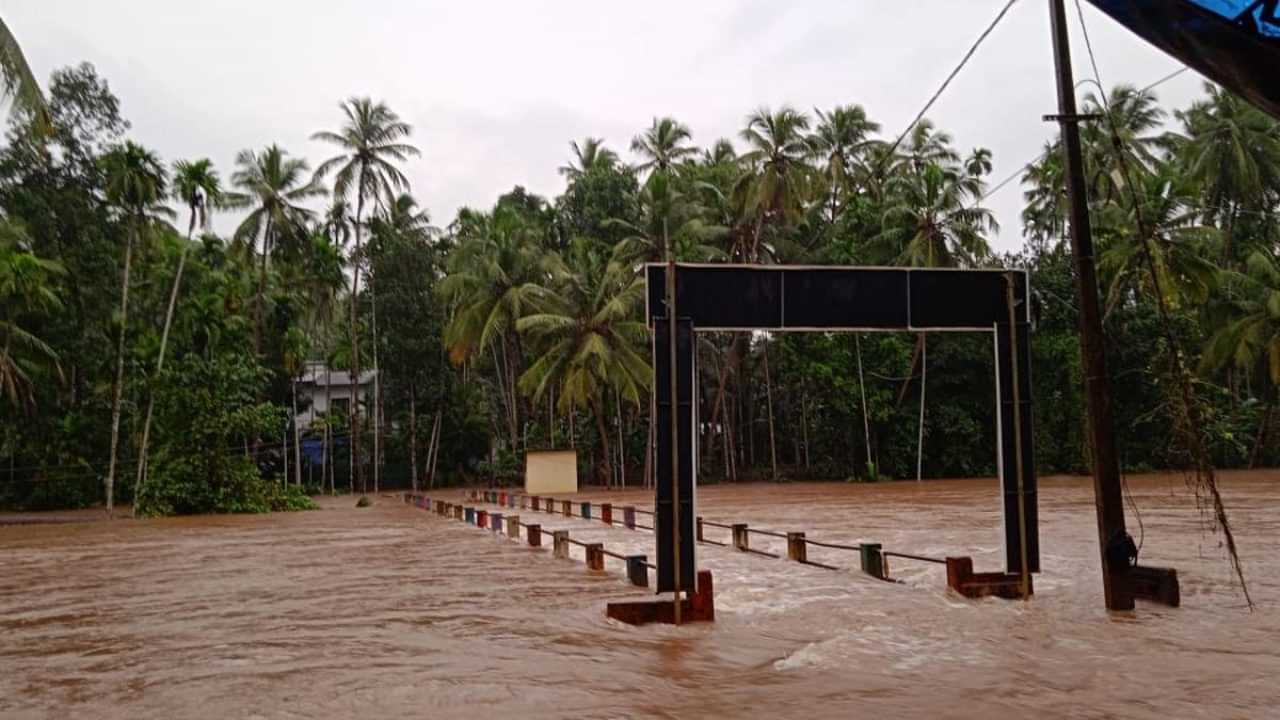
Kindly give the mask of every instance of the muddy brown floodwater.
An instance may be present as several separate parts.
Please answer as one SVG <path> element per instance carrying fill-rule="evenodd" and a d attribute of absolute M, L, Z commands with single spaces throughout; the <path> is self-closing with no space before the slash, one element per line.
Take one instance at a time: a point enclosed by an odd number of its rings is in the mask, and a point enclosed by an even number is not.
<path fill-rule="evenodd" d="M 1033 602 L 966 601 L 946 592 L 943 568 L 890 558 L 893 585 L 859 574 L 853 553 L 810 548 L 810 559 L 850 568 L 834 572 L 703 545 L 699 564 L 715 573 L 718 623 L 702 626 L 633 628 L 604 619 L 605 601 L 638 596 L 612 558 L 605 573 L 588 573 L 575 546 L 576 563 L 382 497 L 367 511 L 347 500 L 326 500 L 322 511 L 294 514 L 0 526 L 0 717 L 6 718 L 757 717 L 960 717 L 1275 718 L 1280 712 L 1280 478 L 1272 473 L 1226 474 L 1224 486 L 1257 610 L 1249 613 L 1216 537 L 1203 529 L 1195 503 L 1178 475 L 1131 478 L 1131 490 L 1145 527 L 1143 562 L 1177 567 L 1182 581 L 1182 609 L 1141 604 L 1135 614 L 1110 616 L 1102 610 L 1091 487 L 1087 479 L 1044 480 L 1041 498 L 1043 566 Z M 802 484 L 708 487 L 698 493 L 700 515 L 775 530 L 804 530 L 812 540 L 882 542 L 886 549 L 933 555 L 971 554 L 979 571 L 999 569 L 1001 556 L 996 482 L 968 480 L 876 485 Z M 543 524 L 619 552 L 652 554 L 652 535 L 580 520 L 540 515 Z M 651 504 L 649 492 L 587 493 L 592 500 Z M 782 541 L 752 536 L 753 545 L 779 552 Z M 457 490 L 436 497 L 460 500 Z"/>

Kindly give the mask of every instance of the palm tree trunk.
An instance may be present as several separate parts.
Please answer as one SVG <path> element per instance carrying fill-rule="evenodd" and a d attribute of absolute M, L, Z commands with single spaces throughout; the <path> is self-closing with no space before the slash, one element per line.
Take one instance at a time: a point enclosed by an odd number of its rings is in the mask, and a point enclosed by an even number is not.
<path fill-rule="evenodd" d="M 330 495 L 336 494 L 335 481 L 335 471 L 330 444 L 333 440 L 332 424 L 331 371 L 329 365 L 329 360 L 326 356 L 325 361 L 325 409 L 324 432 L 324 445 L 322 451 L 322 485 L 327 474 Z"/>
<path fill-rule="evenodd" d="M 293 426 L 295 482 L 295 486 L 302 487 L 301 466 L 300 435 L 300 430 L 298 420 L 298 412 L 296 382 L 296 377 L 291 379 L 292 408 Z"/>
<path fill-rule="evenodd" d="M 412 491 L 416 493 L 418 489 L 417 441 L 416 408 L 416 392 L 415 383 L 409 382 L 410 409 L 409 416 L 410 432 L 409 445 L 411 468 L 411 485 Z"/>
<path fill-rule="evenodd" d="M 358 480 L 362 492 L 366 491 L 363 466 L 360 457 L 361 444 L 360 440 L 359 413 L 360 363 L 358 321 L 358 298 L 362 237 L 362 220 L 364 200 L 365 171 L 362 166 L 358 179 L 357 206 L 354 228 L 355 242 L 351 296 L 350 301 L 350 322 L 352 398 L 349 407 L 349 415 L 352 476 L 350 481 L 353 489 Z"/>
<path fill-rule="evenodd" d="M 766 395 L 768 414 L 770 445 L 771 469 L 773 482 L 778 482 L 777 458 L 772 390 L 768 354 L 768 336 L 766 335 L 763 342 L 763 366 L 765 375 Z"/>
<path fill-rule="evenodd" d="M 1257 435 L 1254 447 L 1250 457 L 1249 466 L 1249 470 L 1254 470 L 1257 466 L 1267 441 L 1269 425 L 1270 426 L 1275 405 L 1275 391 L 1273 390 L 1269 397 Z"/>
<path fill-rule="evenodd" d="M 597 476 L 605 482 L 607 487 L 611 487 L 610 450 L 609 436 L 605 421 L 605 414 L 598 398 L 594 398 L 591 403 L 592 413 L 595 417 L 598 432 L 600 437 L 602 454 L 597 465 Z"/>
<path fill-rule="evenodd" d="M 114 510 L 114 485 L 119 444 L 119 429 L 122 406 L 124 377 L 124 352 L 128 318 L 128 308 L 132 254 L 137 232 L 137 219 L 131 222 L 127 237 L 123 271 L 121 295 L 121 323 L 118 339 L 116 359 L 116 376 L 113 390 L 112 419 L 109 466 L 107 477 L 105 481 L 106 501 L 106 509 L 109 516 Z"/>
<path fill-rule="evenodd" d="M 858 370 L 859 388 L 860 398 L 864 428 L 864 440 L 866 456 L 866 462 L 869 470 L 872 460 L 869 427 L 869 419 L 867 407 L 862 358 L 860 344 L 860 335 L 855 334 L 855 352 Z"/>
<path fill-rule="evenodd" d="M 922 481 L 922 465 L 925 411 L 927 368 L 927 336 L 922 332 L 920 336 L 921 360 L 921 377 L 920 388 L 921 392 L 919 413 L 918 430 L 917 475 L 917 482 Z"/>
<path fill-rule="evenodd" d="M 625 488 L 626 471 L 625 466 L 626 461 L 624 437 L 622 405 L 620 393 L 615 392 L 616 406 L 616 417 L 618 425 L 618 447 L 619 469 L 619 482 L 620 486 Z"/>
<path fill-rule="evenodd" d="M 371 329 L 373 380 L 373 410 L 372 414 L 373 434 L 373 472 L 374 494 L 378 493 L 380 489 L 381 444 L 380 431 L 382 426 L 381 419 L 381 389 L 379 367 L 378 336 L 377 321 L 377 298 L 375 286 L 375 277 L 373 261 L 371 256 L 367 283 L 371 299 Z"/>
<path fill-rule="evenodd" d="M 269 250 L 271 245 L 272 219 L 268 213 L 262 239 L 262 253 L 255 304 L 254 335 L 254 349 L 256 355 L 261 353 L 263 322 Z"/>
<path fill-rule="evenodd" d="M 430 489 L 434 489 L 435 485 L 436 470 L 439 452 L 441 433 L 442 435 L 442 409 L 437 409 L 433 425 L 432 439 L 430 443 L 428 455 L 428 480 Z"/>
<path fill-rule="evenodd" d="M 168 340 L 176 307 L 176 302 L 194 229 L 196 216 L 193 208 L 185 245 L 183 245 L 170 294 L 165 317 L 155 373 L 157 378 L 160 374 L 163 368 Z M 149 395 L 140 448 L 134 492 L 134 513 L 136 517 L 136 504 L 143 483 L 149 470 L 148 465 L 149 434 L 153 417 L 155 390 L 153 386 Z"/>
<path fill-rule="evenodd" d="M 801 398 L 801 422 L 804 456 L 804 463 L 806 471 L 811 470 L 811 461 L 809 437 L 808 427 L 807 404 L 807 391 L 802 389 Z"/>

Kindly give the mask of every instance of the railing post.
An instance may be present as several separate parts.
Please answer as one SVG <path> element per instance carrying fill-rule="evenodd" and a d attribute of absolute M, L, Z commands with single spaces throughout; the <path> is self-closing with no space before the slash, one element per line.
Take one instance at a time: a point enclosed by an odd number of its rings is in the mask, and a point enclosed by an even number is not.
<path fill-rule="evenodd" d="M 488 528 L 488 512 L 484 510 L 477 510 L 477 526 L 481 528 Z"/>
<path fill-rule="evenodd" d="M 513 509 L 516 507 L 516 497 L 513 493 L 508 493 L 507 498 L 507 504 L 508 508 Z"/>
<path fill-rule="evenodd" d="M 568 531 L 560 530 L 552 531 L 553 541 L 553 556 L 560 559 L 569 559 L 569 545 L 568 541 L 569 535 Z"/>
<path fill-rule="evenodd" d="M 634 506 L 623 506 L 623 518 L 624 526 L 629 529 L 634 530 L 636 529 L 636 525 L 635 518 L 636 514 Z"/>
<path fill-rule="evenodd" d="M 881 544 L 875 543 L 864 543 L 860 545 L 861 551 L 861 568 L 863 572 L 879 579 L 886 579 L 887 576 L 885 570 Z"/>
<path fill-rule="evenodd" d="M 529 524 L 525 525 L 527 542 L 532 547 L 541 547 L 541 524 Z"/>
<path fill-rule="evenodd" d="M 571 501 L 567 500 L 562 500 L 562 514 L 568 517 L 572 517 L 572 505 Z"/>
<path fill-rule="evenodd" d="M 453 507 L 454 518 L 459 521 L 464 520 L 464 507 L 460 505 L 456 504 Z"/>
<path fill-rule="evenodd" d="M 528 497 L 524 495 L 519 496 L 520 509 L 522 510 L 527 509 L 528 505 L 527 504 Z"/>
<path fill-rule="evenodd" d="M 537 511 L 541 510 L 540 503 L 540 498 L 537 496 L 532 496 L 532 510 Z"/>
<path fill-rule="evenodd" d="M 465 522 L 468 524 L 476 524 L 475 513 L 474 508 L 468 507 L 465 510 Z"/>
<path fill-rule="evenodd" d="M 788 558 L 794 561 L 803 563 L 807 562 L 807 546 L 804 532 L 787 532 L 787 542 Z"/>
<path fill-rule="evenodd" d="M 601 521 L 608 525 L 612 525 L 612 505 L 609 503 L 601 503 Z"/>
<path fill-rule="evenodd" d="M 748 551 L 749 547 L 749 541 L 748 524 L 732 524 L 732 532 L 733 544 L 736 549 L 740 551 Z"/>
<path fill-rule="evenodd" d="M 518 538 L 520 524 L 518 515 L 511 515 L 507 517 L 508 529 L 508 536 L 512 538 Z"/>
<path fill-rule="evenodd" d="M 594 571 L 604 571 L 604 556 L 602 543 L 591 543 L 586 546 L 586 557 L 588 568 Z"/>
<path fill-rule="evenodd" d="M 703 534 L 703 520 L 702 516 L 696 516 L 696 523 L 695 536 L 697 542 L 703 542 L 704 539 Z"/>
<path fill-rule="evenodd" d="M 590 502 L 581 502 L 580 505 L 581 517 L 584 519 L 590 520 L 592 516 L 592 506 Z"/>
<path fill-rule="evenodd" d="M 634 555 L 626 557 L 628 580 L 634 585 L 640 587 L 649 587 L 648 578 L 647 557 L 644 555 Z"/>

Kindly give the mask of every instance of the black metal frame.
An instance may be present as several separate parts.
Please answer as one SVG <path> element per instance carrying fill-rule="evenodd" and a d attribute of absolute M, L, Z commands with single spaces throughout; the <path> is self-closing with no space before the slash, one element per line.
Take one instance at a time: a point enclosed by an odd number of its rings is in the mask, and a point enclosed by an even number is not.
<path fill-rule="evenodd" d="M 1001 482 L 1006 572 L 1022 572 L 1020 513 L 1025 526 L 1028 571 L 1039 572 L 1038 511 L 1031 396 L 1029 281 L 1024 270 L 958 270 L 873 267 L 677 264 L 676 289 L 679 331 L 680 403 L 689 405 L 680 428 L 681 565 L 682 587 L 691 588 L 694 579 L 693 530 L 697 460 L 696 332 L 714 331 L 986 332 L 993 336 L 997 401 L 997 465 Z M 670 541 L 671 503 L 669 403 L 667 332 L 653 332 L 657 453 L 655 464 L 658 593 L 673 590 Z M 646 316 L 656 331 L 666 327 L 665 286 L 666 264 L 646 265 Z M 1018 454 L 1015 437 L 1021 434 L 1022 478 L 1014 471 Z M 1021 407 L 1014 411 L 1015 357 Z M 1011 316 L 1016 340 L 1014 351 L 1009 348 Z M 1012 282 L 1015 307 L 1010 313 L 1008 283 Z M 1021 428 L 1011 432 L 1016 419 Z"/>

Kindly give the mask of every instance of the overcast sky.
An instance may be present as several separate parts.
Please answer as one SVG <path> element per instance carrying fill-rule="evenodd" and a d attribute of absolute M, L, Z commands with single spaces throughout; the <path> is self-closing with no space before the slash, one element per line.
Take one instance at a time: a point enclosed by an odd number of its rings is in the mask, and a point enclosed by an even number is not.
<path fill-rule="evenodd" d="M 570 140 L 599 135 L 618 152 L 656 115 L 672 115 L 690 126 L 699 145 L 735 136 L 753 107 L 789 104 L 806 111 L 857 102 L 893 137 L 902 131 L 1001 7 L 1004 0 L 805 0 L 791 3 L 719 0 L 629 3 L 557 0 L 491 1 L 220 0 L 192 3 L 152 0 L 0 0 L 0 14 L 18 37 L 42 82 L 55 68 L 88 60 L 108 79 L 138 140 L 167 159 L 210 157 L 227 178 L 237 151 L 276 143 L 316 164 L 331 153 L 309 135 L 339 125 L 338 101 L 355 94 L 384 100 L 411 124 L 423 156 L 406 168 L 414 193 L 439 225 L 447 224 L 460 206 L 488 207 L 516 183 L 549 198 L 564 190 L 557 168 L 567 160 Z M 1056 111 L 1047 8 L 1045 0 L 1020 0 L 929 114 L 965 151 L 982 145 L 994 151 L 994 183 L 1036 156 L 1053 129 L 1040 116 Z M 1105 83 L 1147 85 L 1180 66 L 1086 5 L 1085 11 Z M 1021 243 L 1020 192 L 1016 182 L 987 201 L 1004 227 L 996 246 L 1010 250 Z M 1200 92 L 1201 78 L 1189 71 L 1158 89 L 1163 102 L 1181 107 Z M 1075 37 L 1077 79 L 1091 76 L 1078 30 Z M 217 222 L 224 232 L 235 226 L 234 216 Z"/>

